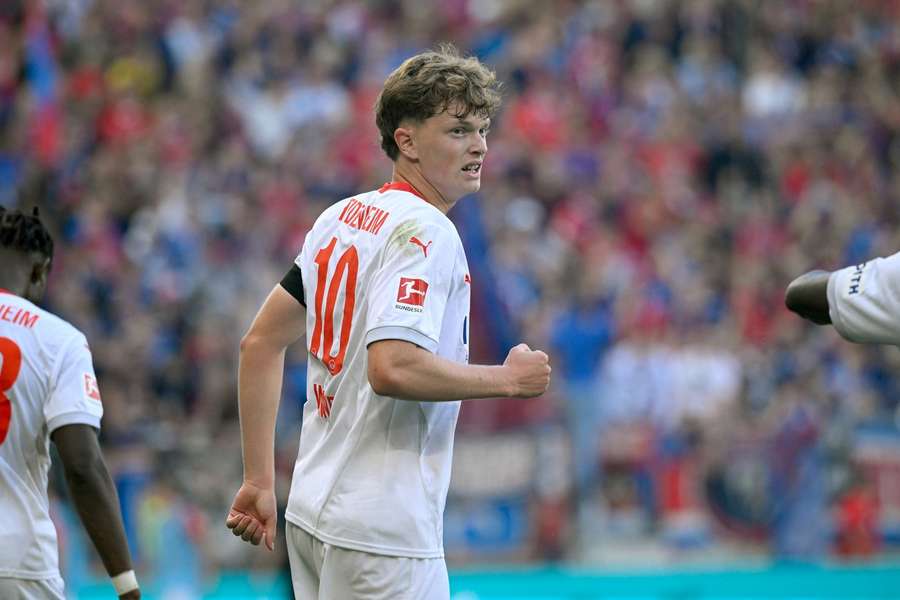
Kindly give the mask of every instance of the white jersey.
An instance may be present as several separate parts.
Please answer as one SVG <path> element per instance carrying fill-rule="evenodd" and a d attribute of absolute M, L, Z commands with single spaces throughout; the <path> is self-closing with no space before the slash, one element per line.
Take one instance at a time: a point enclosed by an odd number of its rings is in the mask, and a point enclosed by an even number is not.
<path fill-rule="evenodd" d="M 834 272 L 830 275 L 827 288 L 830 316 L 835 329 L 846 339 L 855 342 L 900 345 L 900 253 L 884 258 L 879 258 Z"/>
<path fill-rule="evenodd" d="M 403 183 L 391 183 L 378 190 L 343 200 L 325 210 L 308 234 L 296 262 L 301 270 L 307 310 L 307 345 L 309 352 L 307 391 L 300 444 L 286 516 L 287 520 L 332 545 L 378 554 L 419 558 L 443 558 L 443 514 L 450 477 L 453 440 L 460 402 L 416 402 L 375 394 L 367 378 L 367 345 L 383 339 L 407 340 L 441 357 L 458 362 L 468 362 L 468 326 L 470 279 L 465 255 L 457 230 L 447 217 Z"/>
<path fill-rule="evenodd" d="M 50 433 L 60 426 L 72 424 L 85 424 L 98 428 L 103 411 L 86 337 L 70 324 L 24 299 L 4 291 L 0 295 L 0 577 L 40 579 L 59 577 L 56 531 L 49 515 L 47 489 L 48 482 Z"/>

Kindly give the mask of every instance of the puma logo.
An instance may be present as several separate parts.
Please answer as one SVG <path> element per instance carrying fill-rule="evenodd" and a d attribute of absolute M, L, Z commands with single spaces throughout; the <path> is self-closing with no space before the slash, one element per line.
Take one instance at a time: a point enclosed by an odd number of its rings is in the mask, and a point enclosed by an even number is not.
<path fill-rule="evenodd" d="M 421 247 L 424 254 L 427 259 L 427 255 L 428 247 L 433 243 L 429 240 L 427 244 L 422 243 L 417 237 L 413 236 L 409 241 L 414 244 Z"/>

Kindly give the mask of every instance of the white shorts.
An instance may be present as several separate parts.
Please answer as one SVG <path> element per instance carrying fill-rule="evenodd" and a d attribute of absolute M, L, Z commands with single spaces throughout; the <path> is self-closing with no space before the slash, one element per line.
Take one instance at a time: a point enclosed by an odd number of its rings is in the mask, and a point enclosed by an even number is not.
<path fill-rule="evenodd" d="M 36 580 L 0 577 L 0 597 L 4 600 L 65 600 L 63 579 L 59 578 Z"/>
<path fill-rule="evenodd" d="M 337 547 L 319 540 L 304 530 L 288 522 L 286 526 L 286 540 L 291 569 L 294 594 L 298 600 L 449 600 L 450 596 L 448 575 L 445 561 L 441 558 L 431 559 L 410 558 L 379 555 Z"/>

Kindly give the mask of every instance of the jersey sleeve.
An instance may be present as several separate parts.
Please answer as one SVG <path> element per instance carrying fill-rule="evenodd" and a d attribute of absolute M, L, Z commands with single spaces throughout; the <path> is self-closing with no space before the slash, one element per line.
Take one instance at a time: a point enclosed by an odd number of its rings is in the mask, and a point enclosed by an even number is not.
<path fill-rule="evenodd" d="M 829 278 L 827 289 L 830 316 L 835 329 L 846 339 L 852 342 L 900 345 L 900 253 L 884 258 L 879 258 L 833 272 Z"/>
<path fill-rule="evenodd" d="M 83 335 L 79 334 L 72 337 L 68 343 L 63 347 L 52 377 L 49 397 L 44 407 L 44 414 L 49 433 L 64 425 L 77 424 L 86 424 L 99 429 L 103 410 L 100 394 L 87 341 Z"/>
<path fill-rule="evenodd" d="M 450 292 L 454 265 L 457 254 L 458 236 L 441 225 L 427 223 L 410 227 L 400 224 L 388 241 L 381 266 L 374 275 L 369 292 L 368 312 L 366 316 L 367 329 L 365 339 L 366 345 L 385 339 L 398 339 L 411 342 L 431 352 L 437 351 L 440 332 Z"/>

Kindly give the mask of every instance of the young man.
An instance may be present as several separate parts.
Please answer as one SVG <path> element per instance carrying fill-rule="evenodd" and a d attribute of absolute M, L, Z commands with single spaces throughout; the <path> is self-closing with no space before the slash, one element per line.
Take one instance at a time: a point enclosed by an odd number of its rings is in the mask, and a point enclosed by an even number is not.
<path fill-rule="evenodd" d="M 36 214 L 32 216 L 0 208 L 0 394 L 0 598 L 35 599 L 64 599 L 64 586 L 58 568 L 58 553 L 55 529 L 48 514 L 49 441 L 56 443 L 74 504 L 121 598 L 136 599 L 140 597 L 123 528 L 117 495 L 101 454 L 97 435 L 103 410 L 88 346 L 84 335 L 70 324 L 32 304 L 42 299 L 53 256 L 53 241 Z"/>
<path fill-rule="evenodd" d="M 288 549 L 297 598 L 450 598 L 442 540 L 442 517 L 449 483 L 453 438 L 460 400 L 506 396 L 533 397 L 546 391 L 551 370 L 547 355 L 521 344 L 511 350 L 502 366 L 468 366 L 470 278 L 460 237 L 446 214 L 461 197 L 478 191 L 490 118 L 500 103 L 494 75 L 474 58 L 461 58 L 450 49 L 412 56 L 388 77 L 375 109 L 383 148 L 395 164 L 391 184 L 344 200 L 325 210 L 308 234 L 296 263 L 264 303 L 241 344 L 239 394 L 245 478 L 225 523 L 244 540 L 273 547 L 275 520 L 273 434 L 281 387 L 285 348 L 306 333 L 309 353 L 307 393 L 300 447 L 286 513 Z"/>
<path fill-rule="evenodd" d="M 821 325 L 831 323 L 846 340 L 861 343 L 900 345 L 900 253 L 884 258 L 880 258 L 832 272 L 818 270 L 809 272 L 793 280 L 788 286 L 785 299 L 787 307 L 801 316 Z"/>

